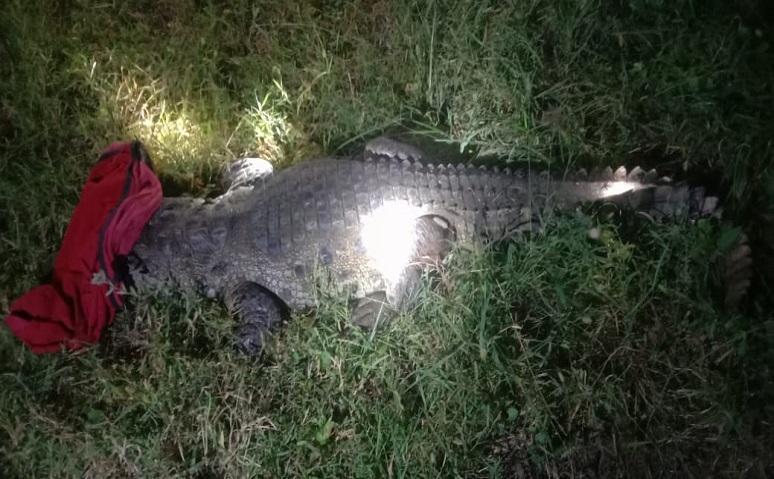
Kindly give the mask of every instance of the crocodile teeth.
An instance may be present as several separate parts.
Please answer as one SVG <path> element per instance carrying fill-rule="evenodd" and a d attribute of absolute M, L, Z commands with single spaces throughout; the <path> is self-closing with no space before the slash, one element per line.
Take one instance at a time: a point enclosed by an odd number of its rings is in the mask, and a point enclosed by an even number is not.
<path fill-rule="evenodd" d="M 645 175 L 645 171 L 641 168 L 637 166 L 631 170 L 628 174 L 628 181 L 633 182 L 642 182 L 643 179 Z"/>
<path fill-rule="evenodd" d="M 613 174 L 614 179 L 617 181 L 622 181 L 626 180 L 627 176 L 627 169 L 623 166 L 618 167 Z"/>

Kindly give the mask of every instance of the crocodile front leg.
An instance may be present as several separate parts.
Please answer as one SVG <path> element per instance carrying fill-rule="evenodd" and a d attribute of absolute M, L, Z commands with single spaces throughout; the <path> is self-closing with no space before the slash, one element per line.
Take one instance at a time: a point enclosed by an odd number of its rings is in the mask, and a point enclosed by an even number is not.
<path fill-rule="evenodd" d="M 224 299 L 228 310 L 236 319 L 235 335 L 237 350 L 249 356 L 257 357 L 261 351 L 272 330 L 283 321 L 284 313 L 282 303 L 269 292 L 254 282 L 243 282 L 234 287 L 227 290 Z"/>

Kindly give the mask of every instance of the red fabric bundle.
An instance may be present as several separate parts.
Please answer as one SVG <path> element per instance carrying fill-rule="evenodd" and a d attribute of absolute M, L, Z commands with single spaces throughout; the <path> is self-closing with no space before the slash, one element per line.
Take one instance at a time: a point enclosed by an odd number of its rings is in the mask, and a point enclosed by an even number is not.
<path fill-rule="evenodd" d="M 98 341 L 104 327 L 111 323 L 117 310 L 123 303 L 121 292 L 123 286 L 115 267 L 115 258 L 129 254 L 143 228 L 161 204 L 162 194 L 160 183 L 147 161 L 147 156 L 140 142 L 120 142 L 112 145 L 105 151 L 91 171 L 69 224 L 55 262 L 52 283 L 35 287 L 12 303 L 6 322 L 13 332 L 35 353 L 60 351 L 63 346 L 72 350 Z"/>

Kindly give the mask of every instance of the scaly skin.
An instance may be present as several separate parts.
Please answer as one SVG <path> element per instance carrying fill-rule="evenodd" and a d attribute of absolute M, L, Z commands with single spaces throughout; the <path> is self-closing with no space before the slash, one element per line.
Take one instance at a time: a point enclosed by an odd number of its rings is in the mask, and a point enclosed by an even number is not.
<path fill-rule="evenodd" d="M 430 240 L 413 230 L 417 218 L 432 214 L 439 226 L 450 226 L 458 241 L 472 243 L 501 238 L 539 226 L 540 218 L 552 209 L 567 208 L 602 199 L 630 206 L 655 216 L 687 215 L 694 217 L 714 212 L 716 198 L 705 198 L 703 189 L 654 183 L 643 170 L 603 171 L 588 177 L 582 172 L 572 178 L 556 179 L 544 174 L 463 166 L 443 166 L 399 157 L 416 156 L 411 149 L 394 155 L 388 149 L 372 148 L 361 158 L 325 158 L 302 162 L 258 182 L 254 186 L 235 188 L 211 201 L 168 197 L 146 228 L 135 248 L 130 270 L 136 285 L 171 285 L 200 292 L 211 297 L 222 297 L 242 283 L 254 283 L 267 289 L 292 309 L 314 306 L 314 273 L 323 267 L 356 298 L 384 290 L 389 302 L 397 305 L 405 287 L 405 272 L 411 262 L 439 246 L 422 243 Z"/>

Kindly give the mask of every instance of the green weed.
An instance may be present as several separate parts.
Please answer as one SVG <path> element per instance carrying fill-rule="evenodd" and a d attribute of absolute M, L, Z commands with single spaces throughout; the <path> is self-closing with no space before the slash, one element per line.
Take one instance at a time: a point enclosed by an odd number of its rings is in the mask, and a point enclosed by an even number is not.
<path fill-rule="evenodd" d="M 487 2 L 483 1 L 228 2 L 224 5 L 188 0 L 109 2 L 8 0 L 0 17 L 0 310 L 46 275 L 88 169 L 101 148 L 115 140 L 137 137 L 148 145 L 168 192 L 204 195 L 216 190 L 219 168 L 241 154 L 261 155 L 281 167 L 313 155 L 350 152 L 383 131 L 398 131 L 459 150 L 465 158 L 501 162 L 526 161 L 561 167 L 629 164 L 663 167 L 671 175 L 695 177 L 727 191 L 726 216 L 750 235 L 760 256 L 754 292 L 744 310 L 732 314 L 722 309 L 715 265 L 730 226 L 714 223 L 655 225 L 575 213 L 550 220 L 544 234 L 496 245 L 485 251 L 455 251 L 441 271 L 427 278 L 417 304 L 381 334 L 371 337 L 348 327 L 346 298 L 324 290 L 317 311 L 297 315 L 278 334 L 260 364 L 235 355 L 230 348 L 231 322 L 220 306 L 178 294 L 136 297 L 133 309 L 120 314 L 101 345 L 79 353 L 34 357 L 3 328 L 0 332 L 0 477 L 383 477 L 764 476 L 771 473 L 772 417 L 771 223 L 773 114 L 771 27 L 764 2 L 568 1 Z M 601 230 L 599 241 L 587 238 L 592 226 Z"/>

